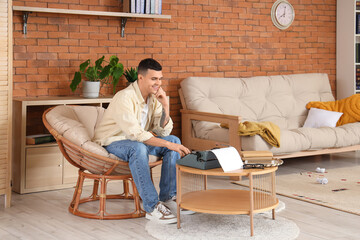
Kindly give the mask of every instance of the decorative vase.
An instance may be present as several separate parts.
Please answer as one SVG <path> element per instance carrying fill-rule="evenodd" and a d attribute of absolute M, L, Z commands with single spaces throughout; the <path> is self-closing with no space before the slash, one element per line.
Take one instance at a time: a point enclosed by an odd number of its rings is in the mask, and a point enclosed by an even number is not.
<path fill-rule="evenodd" d="M 83 81 L 82 90 L 83 88 L 83 97 L 88 98 L 95 98 L 99 97 L 100 85 L 100 81 L 95 82 L 93 81 Z"/>

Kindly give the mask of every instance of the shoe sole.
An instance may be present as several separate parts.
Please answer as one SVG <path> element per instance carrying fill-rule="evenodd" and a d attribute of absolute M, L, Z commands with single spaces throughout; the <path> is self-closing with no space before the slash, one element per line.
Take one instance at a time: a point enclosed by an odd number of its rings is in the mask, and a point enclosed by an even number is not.
<path fill-rule="evenodd" d="M 157 223 L 164 224 L 170 224 L 177 223 L 177 218 L 173 218 L 164 220 L 161 220 L 157 218 L 153 217 L 150 215 L 146 214 L 145 218 L 152 221 L 156 221 Z"/>
<path fill-rule="evenodd" d="M 180 214 L 183 215 L 192 215 L 196 213 L 196 212 L 189 210 L 180 210 Z"/>
<path fill-rule="evenodd" d="M 177 214 L 177 206 L 176 202 L 175 202 L 171 200 L 170 201 L 164 202 L 164 206 L 165 204 L 168 208 L 173 209 L 174 209 L 174 212 L 175 210 Z M 191 215 L 197 213 L 195 212 L 190 210 L 182 209 L 180 211 L 181 216 L 182 215 Z"/>

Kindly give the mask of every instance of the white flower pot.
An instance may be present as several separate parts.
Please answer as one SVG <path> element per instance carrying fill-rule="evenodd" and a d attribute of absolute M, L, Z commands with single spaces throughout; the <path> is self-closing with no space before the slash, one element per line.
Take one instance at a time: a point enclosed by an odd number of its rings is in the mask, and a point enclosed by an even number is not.
<path fill-rule="evenodd" d="M 95 98 L 99 97 L 100 85 L 100 81 L 96 82 L 90 81 L 83 81 L 82 84 L 83 93 L 83 97 L 88 98 Z"/>

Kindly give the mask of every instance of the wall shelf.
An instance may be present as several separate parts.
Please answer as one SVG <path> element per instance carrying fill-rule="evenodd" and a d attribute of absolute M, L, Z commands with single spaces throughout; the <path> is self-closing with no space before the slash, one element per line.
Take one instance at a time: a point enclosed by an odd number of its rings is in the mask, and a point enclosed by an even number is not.
<path fill-rule="evenodd" d="M 171 15 L 148 14 L 124 13 L 126 12 L 114 12 L 100 11 L 78 10 L 66 9 L 48 8 L 31 7 L 21 6 L 13 6 L 14 11 L 23 11 L 23 18 L 24 22 L 23 29 L 24 34 L 28 33 L 27 32 L 27 22 L 29 14 L 33 12 L 50 13 L 66 14 L 81 15 L 98 16 L 117 17 L 121 17 L 121 36 L 124 37 L 124 32 L 127 18 L 137 18 L 160 19 L 171 19 Z"/>

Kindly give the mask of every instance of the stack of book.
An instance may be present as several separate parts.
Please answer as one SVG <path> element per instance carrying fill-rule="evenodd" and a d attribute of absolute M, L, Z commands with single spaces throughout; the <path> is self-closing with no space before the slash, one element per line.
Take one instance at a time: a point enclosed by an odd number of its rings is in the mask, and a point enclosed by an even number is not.
<path fill-rule="evenodd" d="M 31 145 L 47 143 L 54 142 L 56 141 L 54 137 L 50 134 L 39 134 L 35 135 L 30 135 L 26 136 L 26 144 Z"/>
<path fill-rule="evenodd" d="M 123 11 L 125 12 L 143 14 L 161 14 L 162 12 L 162 0 L 123 0 Z"/>
<path fill-rule="evenodd" d="M 358 66 L 356 69 L 356 90 L 360 90 L 360 69 Z"/>
<path fill-rule="evenodd" d="M 243 161 L 247 164 L 262 164 L 266 165 L 270 164 L 274 164 L 274 162 L 273 153 L 269 151 L 242 151 L 240 154 L 241 157 Z"/>

